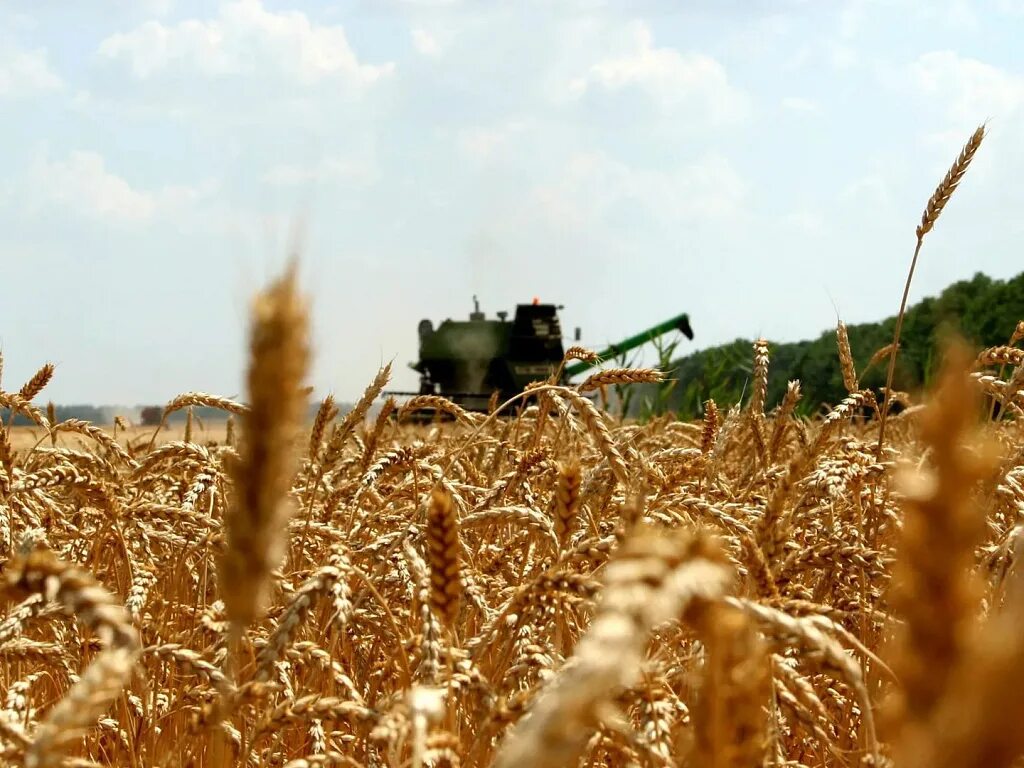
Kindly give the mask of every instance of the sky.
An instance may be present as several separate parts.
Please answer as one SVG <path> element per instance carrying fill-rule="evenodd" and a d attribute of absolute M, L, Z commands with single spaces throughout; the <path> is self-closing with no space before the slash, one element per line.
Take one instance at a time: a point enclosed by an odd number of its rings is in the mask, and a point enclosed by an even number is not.
<path fill-rule="evenodd" d="M 972 131 L 987 120 L 988 135 L 965 179 L 924 246 L 911 294 L 912 302 L 979 271 L 1003 279 L 1024 270 L 1024 141 L 1024 0 L 804 0 L 543 0 L 349 0 L 207 0 L 0 0 L 0 336 L 6 389 L 15 389 L 47 360 L 58 366 L 46 396 L 59 403 L 159 404 L 186 390 L 242 396 L 250 297 L 296 253 L 312 314 L 315 391 L 353 401 L 383 363 L 394 361 L 393 388 L 416 388 L 417 322 L 467 317 L 475 294 L 488 316 L 534 298 L 563 305 L 563 329 L 582 328 L 582 342 L 594 349 L 687 311 L 696 339 L 680 342 L 680 353 L 758 335 L 779 342 L 815 337 L 841 319 L 849 324 L 876 320 L 897 312 L 923 206 Z"/>

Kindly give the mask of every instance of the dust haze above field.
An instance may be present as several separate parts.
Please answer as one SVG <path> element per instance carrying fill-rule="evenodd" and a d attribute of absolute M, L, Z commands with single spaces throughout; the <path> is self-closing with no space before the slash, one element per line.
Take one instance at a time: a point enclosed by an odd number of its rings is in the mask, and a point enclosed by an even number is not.
<path fill-rule="evenodd" d="M 681 353 L 759 334 L 780 341 L 812 338 L 841 316 L 848 324 L 876 320 L 896 312 L 922 207 L 958 150 L 979 122 L 989 120 L 989 135 L 965 183 L 931 237 L 910 294 L 912 301 L 980 271 L 997 279 L 1019 273 L 1024 67 L 1017 46 L 1024 30 L 1021 2 L 646 2 L 478 3 L 432 0 L 338 3 L 256 0 L 216 3 L 108 0 L 87 4 L 14 0 L 0 8 L 0 267 L 0 338 L 11 388 L 51 358 L 59 368 L 47 395 L 58 402 L 161 402 L 192 388 L 233 396 L 241 391 L 247 299 L 295 248 L 302 253 L 301 281 L 313 298 L 316 391 L 353 401 L 383 362 L 394 360 L 396 388 L 415 388 L 416 323 L 469 315 L 474 293 L 489 316 L 535 297 L 564 304 L 563 328 L 582 327 L 584 343 L 596 348 L 686 310 L 697 336 Z"/>

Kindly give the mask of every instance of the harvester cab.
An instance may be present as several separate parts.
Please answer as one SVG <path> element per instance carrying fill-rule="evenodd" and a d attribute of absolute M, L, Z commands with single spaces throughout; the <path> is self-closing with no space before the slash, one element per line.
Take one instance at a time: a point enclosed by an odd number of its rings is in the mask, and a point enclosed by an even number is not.
<path fill-rule="evenodd" d="M 419 360 L 409 366 L 420 374 L 420 394 L 441 394 L 467 410 L 484 411 L 494 391 L 502 399 L 522 391 L 529 382 L 547 377 L 556 371 L 564 355 L 558 311 L 562 307 L 537 301 L 518 305 L 511 320 L 506 312 L 498 312 L 494 318 L 487 318 L 474 295 L 474 308 L 466 321 L 446 319 L 437 327 L 427 318 L 418 323 Z"/>

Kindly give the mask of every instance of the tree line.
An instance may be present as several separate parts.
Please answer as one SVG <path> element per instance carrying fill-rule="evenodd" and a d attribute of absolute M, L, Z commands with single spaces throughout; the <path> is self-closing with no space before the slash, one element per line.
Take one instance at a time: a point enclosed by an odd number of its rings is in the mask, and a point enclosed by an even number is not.
<path fill-rule="evenodd" d="M 1024 273 L 1007 280 L 994 279 L 977 272 L 971 279 L 953 283 L 935 297 L 928 297 L 909 307 L 904 320 L 893 388 L 915 394 L 928 387 L 936 371 L 943 338 L 953 331 L 980 348 L 1008 343 L 1019 321 L 1024 320 Z M 722 406 L 749 400 L 753 359 L 753 339 L 737 339 L 731 343 L 707 349 L 673 360 L 668 371 L 674 387 L 665 401 L 682 418 L 697 418 L 703 413 L 704 404 L 710 397 Z M 789 380 L 799 379 L 803 396 L 799 412 L 808 416 L 837 403 L 847 395 L 839 365 L 835 328 L 823 332 L 818 338 L 794 343 L 770 343 L 771 359 L 765 408 L 775 407 L 783 397 Z M 849 325 L 847 331 L 861 386 L 879 393 L 885 384 L 888 358 L 865 370 L 873 355 L 892 341 L 896 317 L 892 316 L 878 322 Z"/>

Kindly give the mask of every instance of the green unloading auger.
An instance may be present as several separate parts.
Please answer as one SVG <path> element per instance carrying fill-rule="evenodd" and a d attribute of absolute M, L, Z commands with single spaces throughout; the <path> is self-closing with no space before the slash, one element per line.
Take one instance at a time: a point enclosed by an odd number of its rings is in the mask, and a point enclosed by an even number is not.
<path fill-rule="evenodd" d="M 580 374 L 591 368 L 599 365 L 615 356 L 623 354 L 644 344 L 670 331 L 677 330 L 683 333 L 691 341 L 694 337 L 687 313 L 683 313 L 606 348 L 598 353 L 598 359 L 594 361 L 576 361 L 564 369 L 564 375 L 570 377 Z"/>

